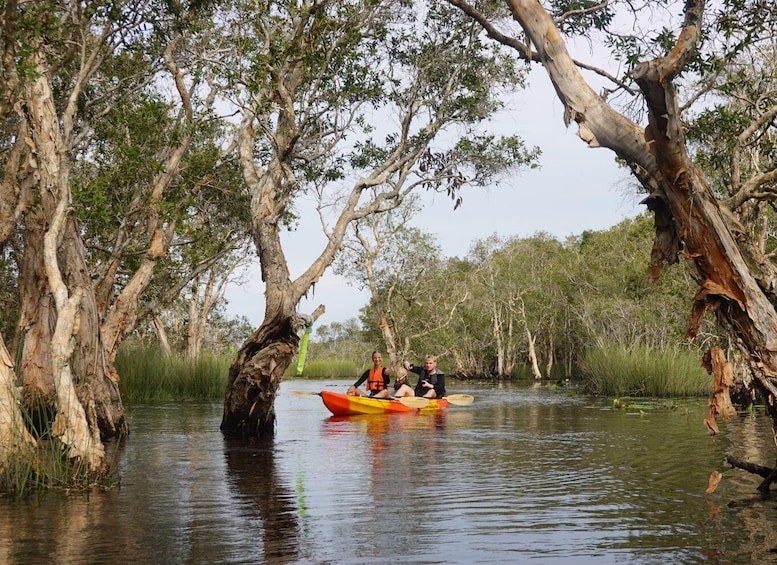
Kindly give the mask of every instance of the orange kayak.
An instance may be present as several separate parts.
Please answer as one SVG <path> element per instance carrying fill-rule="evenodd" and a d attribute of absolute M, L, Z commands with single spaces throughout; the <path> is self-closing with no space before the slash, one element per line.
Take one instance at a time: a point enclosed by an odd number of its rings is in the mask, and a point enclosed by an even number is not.
<path fill-rule="evenodd" d="M 444 399 L 430 399 L 429 403 L 423 408 L 417 408 L 406 406 L 397 400 L 372 398 L 365 396 L 353 396 L 341 393 L 326 391 L 321 391 L 320 395 L 325 406 L 336 416 L 345 415 L 380 414 L 423 412 L 428 413 L 449 408 L 449 402 Z"/>

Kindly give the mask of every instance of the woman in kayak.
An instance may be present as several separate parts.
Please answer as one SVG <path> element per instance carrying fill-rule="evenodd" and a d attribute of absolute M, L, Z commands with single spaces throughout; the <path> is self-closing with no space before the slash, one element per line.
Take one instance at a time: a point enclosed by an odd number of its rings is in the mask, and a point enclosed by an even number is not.
<path fill-rule="evenodd" d="M 397 375 L 394 386 L 395 390 L 394 394 L 394 398 L 407 397 L 411 397 L 415 396 L 414 389 L 410 386 L 406 371 L 400 367 L 397 371 Z"/>
<path fill-rule="evenodd" d="M 376 398 L 388 398 L 390 378 L 387 368 L 382 366 L 382 354 L 377 351 L 373 351 L 372 356 L 373 367 L 365 371 L 357 381 L 349 387 L 347 394 L 354 396 L 368 396 Z M 367 392 L 364 392 L 358 388 L 361 384 L 367 382 L 366 386 Z"/>
<path fill-rule="evenodd" d="M 440 398 L 446 395 L 445 384 L 445 374 L 437 368 L 437 360 L 435 356 L 431 355 L 427 355 L 424 360 L 424 367 L 419 367 L 406 363 L 404 368 L 419 375 L 419 379 L 414 391 L 416 396 L 421 396 L 427 398 Z"/>

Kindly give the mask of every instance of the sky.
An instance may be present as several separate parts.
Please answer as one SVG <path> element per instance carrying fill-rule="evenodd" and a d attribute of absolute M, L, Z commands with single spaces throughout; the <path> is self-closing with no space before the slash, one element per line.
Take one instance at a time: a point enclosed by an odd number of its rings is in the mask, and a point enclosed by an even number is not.
<path fill-rule="evenodd" d="M 606 149 L 590 149 L 577 136 L 576 124 L 567 129 L 563 122 L 563 109 L 543 71 L 532 71 L 528 87 L 499 121 L 503 133 L 520 134 L 527 146 L 538 145 L 542 151 L 539 169 L 516 172 L 488 191 L 477 189 L 464 193 L 463 204 L 454 212 L 452 201 L 443 195 L 429 193 L 422 196 L 423 209 L 413 222 L 416 227 L 433 235 L 446 257 L 465 257 L 474 242 L 495 234 L 501 237 L 527 237 L 542 231 L 562 240 L 571 235 L 579 235 L 586 230 L 605 230 L 627 218 L 632 218 L 644 211 L 632 177 L 615 163 L 614 153 Z M 318 323 L 344 322 L 359 315 L 359 311 L 368 301 L 368 294 L 327 270 L 308 298 L 300 303 L 299 312 L 310 313 L 321 303 L 327 307 Z M 320 252 L 325 243 L 316 220 L 282 237 L 292 277 L 296 277 L 306 269 Z M 227 289 L 228 314 L 246 316 L 256 327 L 261 323 L 264 313 L 264 287 L 256 264 L 245 284 Z"/>

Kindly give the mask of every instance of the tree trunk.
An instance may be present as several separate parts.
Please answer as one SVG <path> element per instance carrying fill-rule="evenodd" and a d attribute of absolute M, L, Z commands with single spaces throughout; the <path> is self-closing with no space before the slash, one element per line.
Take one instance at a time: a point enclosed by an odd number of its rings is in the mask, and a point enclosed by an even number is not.
<path fill-rule="evenodd" d="M 531 368 L 535 381 L 539 381 L 542 380 L 542 374 L 539 368 L 538 360 L 535 347 L 536 337 L 534 337 L 529 329 L 528 324 L 524 323 L 528 347 L 528 356 Z"/>
<path fill-rule="evenodd" d="M 299 347 L 298 322 L 295 326 L 295 315 L 277 307 L 267 314 L 262 324 L 243 344 L 230 368 L 224 404 L 224 411 L 220 429 L 225 437 L 235 439 L 262 438 L 271 437 L 274 432 L 275 419 L 274 400 L 285 372 L 291 363 Z"/>
<path fill-rule="evenodd" d="M 20 327 L 25 327 L 19 369 L 24 385 L 24 400 L 29 410 L 43 417 L 48 413 L 45 407 L 53 407 L 55 416 L 54 430 L 73 455 L 84 458 L 95 471 L 105 462 L 100 438 L 115 437 L 127 432 L 124 410 L 118 391 L 118 378 L 103 349 L 94 293 L 86 264 L 82 240 L 70 208 L 69 161 L 60 132 L 51 90 L 45 69 L 40 67 L 37 79 L 29 83 L 24 91 L 26 117 L 35 158 L 28 159 L 26 174 L 35 177 L 40 191 L 37 206 L 29 209 L 24 216 L 25 253 L 21 261 L 20 286 L 22 310 Z"/>
<path fill-rule="evenodd" d="M 172 349 L 170 345 L 166 330 L 165 331 L 164 322 L 157 316 L 153 316 L 153 325 L 157 334 L 158 341 L 161 349 L 165 356 L 171 357 L 172 353 Z"/>
<path fill-rule="evenodd" d="M 757 243 L 751 239 L 729 211 L 721 207 L 702 172 L 690 159 L 686 150 L 682 120 L 672 81 L 693 53 L 700 33 L 704 2 L 687 2 L 683 28 L 673 49 L 666 57 L 637 65 L 634 76 L 642 92 L 648 109 L 649 125 L 644 130 L 613 109 L 589 87 L 576 68 L 553 21 L 540 3 L 533 0 L 506 0 L 511 12 L 529 38 L 565 109 L 565 122 L 577 122 L 579 136 L 592 147 L 608 147 L 627 163 L 650 195 L 644 202 L 655 215 L 656 235 L 651 262 L 651 275 L 657 277 L 664 262 L 677 263 L 681 251 L 694 269 L 692 273 L 699 286 L 694 302 L 689 334 L 694 337 L 702 315 L 708 310 L 714 311 L 720 323 L 734 335 L 741 349 L 748 352 L 755 384 L 763 393 L 771 420 L 777 425 L 777 314 L 775 307 L 774 280 L 766 259 L 758 253 Z M 450 0 L 465 9 L 460 0 Z M 524 57 L 535 58 L 524 51 Z"/>
<path fill-rule="evenodd" d="M 35 439 L 28 432 L 24 422 L 16 389 L 15 376 L 12 362 L 1 335 L 0 337 L 0 474 L 5 469 L 10 461 L 22 461 L 26 466 L 34 461 L 33 450 L 36 445 Z"/>

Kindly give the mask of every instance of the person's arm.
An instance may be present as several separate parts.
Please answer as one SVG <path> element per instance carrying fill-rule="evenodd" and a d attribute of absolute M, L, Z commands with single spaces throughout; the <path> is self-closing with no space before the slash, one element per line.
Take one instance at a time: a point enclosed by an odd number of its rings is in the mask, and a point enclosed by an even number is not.
<path fill-rule="evenodd" d="M 389 373 L 388 368 L 384 367 L 383 370 L 383 379 L 385 387 L 386 388 L 388 388 L 390 384 L 390 377 Z"/>
<path fill-rule="evenodd" d="M 412 364 L 407 363 L 405 366 L 406 370 L 410 371 L 418 375 L 420 375 L 423 370 L 423 367 L 418 367 Z"/>
<path fill-rule="evenodd" d="M 369 375 L 369 370 L 366 370 L 361 376 L 354 384 L 353 387 L 357 388 L 367 380 Z"/>

